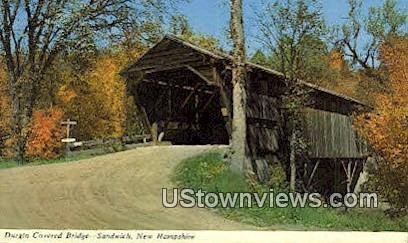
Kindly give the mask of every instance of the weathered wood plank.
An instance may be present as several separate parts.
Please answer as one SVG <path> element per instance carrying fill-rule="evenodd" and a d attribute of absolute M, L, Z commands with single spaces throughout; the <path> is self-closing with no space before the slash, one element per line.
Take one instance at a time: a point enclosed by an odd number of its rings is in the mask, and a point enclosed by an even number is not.
<path fill-rule="evenodd" d="M 310 154 L 312 158 L 359 158 L 367 156 L 367 147 L 364 146 L 353 127 L 352 122 L 350 117 L 341 114 L 311 109 L 304 109 L 305 121 L 305 135 L 308 141 L 310 150 Z"/>

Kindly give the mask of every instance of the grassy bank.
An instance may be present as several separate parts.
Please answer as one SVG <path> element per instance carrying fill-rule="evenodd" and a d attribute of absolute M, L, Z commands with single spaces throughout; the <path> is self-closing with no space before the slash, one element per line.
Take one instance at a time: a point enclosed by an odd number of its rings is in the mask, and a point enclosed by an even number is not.
<path fill-rule="evenodd" d="M 15 160 L 11 159 L 1 158 L 0 156 L 0 169 L 4 169 L 17 167 L 26 166 L 34 166 L 47 164 L 60 163 L 76 161 L 93 157 L 94 156 L 86 154 L 83 154 L 79 155 L 75 155 L 67 158 L 47 159 L 37 159 L 28 161 L 24 164 L 23 165 L 19 165 Z"/>
<path fill-rule="evenodd" d="M 263 227 L 297 230 L 347 230 L 370 231 L 408 231 L 408 217 L 395 219 L 390 218 L 381 211 L 376 209 L 353 209 L 346 212 L 342 209 L 324 208 L 290 208 L 253 207 L 251 208 L 241 208 L 215 209 L 218 213 L 227 218 Z M 197 191 L 201 189 L 208 192 L 254 192 L 255 189 L 251 188 L 244 178 L 245 177 L 232 173 L 223 162 L 219 153 L 210 153 L 182 161 L 176 168 L 173 180 L 182 188 L 191 188 Z M 269 191 L 269 189 L 260 186 L 256 191 Z"/>

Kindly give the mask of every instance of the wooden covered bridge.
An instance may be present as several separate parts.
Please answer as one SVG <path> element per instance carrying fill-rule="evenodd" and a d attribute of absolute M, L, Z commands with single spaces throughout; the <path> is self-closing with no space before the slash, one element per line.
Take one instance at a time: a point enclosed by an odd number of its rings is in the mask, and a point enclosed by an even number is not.
<path fill-rule="evenodd" d="M 144 118 L 144 124 L 148 129 L 155 128 L 164 135 L 164 139 L 175 144 L 228 144 L 231 136 L 232 98 L 231 67 L 233 58 L 226 54 L 207 50 L 172 36 L 167 36 L 121 73 L 126 77 L 128 90 L 135 98 L 136 104 Z M 318 188 L 322 190 L 345 190 L 346 184 L 351 188 L 355 183 L 364 162 L 368 155 L 365 143 L 359 139 L 352 126 L 350 115 L 364 103 L 350 97 L 301 81 L 303 86 L 313 98 L 313 102 L 305 111 L 305 134 L 309 141 L 309 146 L 311 162 L 298 170 L 298 177 L 304 178 L 302 186 Z M 260 181 L 266 180 L 271 163 L 279 163 L 288 171 L 288 138 L 284 133 L 287 122 L 282 107 L 282 96 L 285 89 L 285 80 L 282 73 L 248 62 L 246 63 L 248 96 L 247 119 L 248 128 L 247 140 L 253 163 L 253 168 Z"/>

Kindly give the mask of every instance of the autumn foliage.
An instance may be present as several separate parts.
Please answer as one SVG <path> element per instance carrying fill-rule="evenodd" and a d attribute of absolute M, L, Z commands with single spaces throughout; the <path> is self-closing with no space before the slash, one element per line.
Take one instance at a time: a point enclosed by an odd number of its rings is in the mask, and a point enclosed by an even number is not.
<path fill-rule="evenodd" d="M 344 56 L 341 52 L 340 50 L 334 49 L 329 54 L 328 63 L 329 61 L 329 66 L 333 69 L 339 72 L 343 71 L 347 68 L 347 64 L 345 61 Z"/>
<path fill-rule="evenodd" d="M 375 105 L 374 111 L 368 114 L 362 115 L 357 118 L 357 124 L 361 132 L 368 140 L 381 158 L 374 176 L 374 184 L 382 195 L 390 201 L 394 206 L 407 208 L 408 204 L 408 181 L 407 177 L 408 173 L 408 37 L 403 38 L 393 38 L 381 46 L 380 53 L 380 57 L 383 64 L 389 75 L 389 93 L 380 93 L 374 95 Z"/>
<path fill-rule="evenodd" d="M 7 77 L 6 73 L 4 69 L 0 67 L 0 156 L 3 156 L 7 154 L 7 142 L 8 142 L 11 131 L 11 106 L 10 101 L 7 95 Z"/>
<path fill-rule="evenodd" d="M 26 156 L 30 158 L 45 158 L 49 159 L 57 157 L 63 144 L 62 145 L 61 139 L 64 137 L 63 128 L 61 125 L 61 121 L 63 117 L 63 113 L 62 109 L 55 107 L 47 109 L 39 110 L 34 112 L 32 120 L 29 126 L 30 130 L 30 135 L 27 144 Z"/>

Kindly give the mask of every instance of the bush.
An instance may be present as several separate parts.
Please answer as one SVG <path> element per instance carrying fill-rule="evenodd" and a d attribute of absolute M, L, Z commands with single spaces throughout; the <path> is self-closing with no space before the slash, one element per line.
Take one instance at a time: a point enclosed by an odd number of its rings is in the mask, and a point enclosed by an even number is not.
<path fill-rule="evenodd" d="M 222 160 L 221 154 L 215 153 L 211 153 L 196 157 L 184 160 L 176 169 L 176 173 L 174 179 L 177 184 L 197 190 L 201 189 L 207 191 L 217 192 L 238 191 L 243 191 L 248 189 L 248 185 L 244 179 L 238 175 L 228 170 L 226 165 Z"/>
<path fill-rule="evenodd" d="M 359 209 L 352 209 L 347 211 L 327 208 L 272 208 L 267 205 L 261 208 L 255 206 L 251 208 L 220 208 L 216 211 L 223 216 L 230 219 L 258 226 L 276 227 L 276 225 L 283 229 L 313 229 L 355 230 L 376 231 L 387 230 L 408 231 L 408 218 L 391 219 L 385 215 L 382 211 L 374 209 L 361 210 Z M 242 175 L 231 172 L 223 161 L 221 155 L 217 153 L 209 153 L 182 161 L 176 168 L 174 174 L 174 181 L 182 188 L 190 188 L 196 191 L 201 190 L 209 192 L 269 192 L 269 188 L 260 184 L 252 188 Z M 285 190 L 285 184 L 282 180 L 281 172 L 278 168 L 274 173 L 271 183 L 275 192 Z"/>
<path fill-rule="evenodd" d="M 408 208 L 408 181 L 407 177 L 408 171 L 408 74 L 408 37 L 392 38 L 381 45 L 380 52 L 380 60 L 388 72 L 388 92 L 374 93 L 374 110 L 366 114 L 362 114 L 356 117 L 356 122 L 357 128 L 381 158 L 378 162 L 378 169 L 376 170 L 372 181 L 378 193 L 388 200 L 393 207 L 398 210 Z"/>
<path fill-rule="evenodd" d="M 39 110 L 35 111 L 31 122 L 29 126 L 30 131 L 28 140 L 27 145 L 26 155 L 31 159 L 36 158 L 41 158 L 50 159 L 58 157 L 60 153 L 60 150 L 63 145 L 61 141 L 63 137 L 63 127 L 61 126 L 61 122 L 63 115 L 63 111 L 59 108 L 54 107 L 49 109 Z"/>
<path fill-rule="evenodd" d="M 287 183 L 285 170 L 283 169 L 281 165 L 277 164 L 275 164 L 271 166 L 271 173 L 270 178 L 268 182 L 268 186 L 276 190 L 281 191 L 286 191 L 290 188 L 288 188 L 288 183 Z"/>

